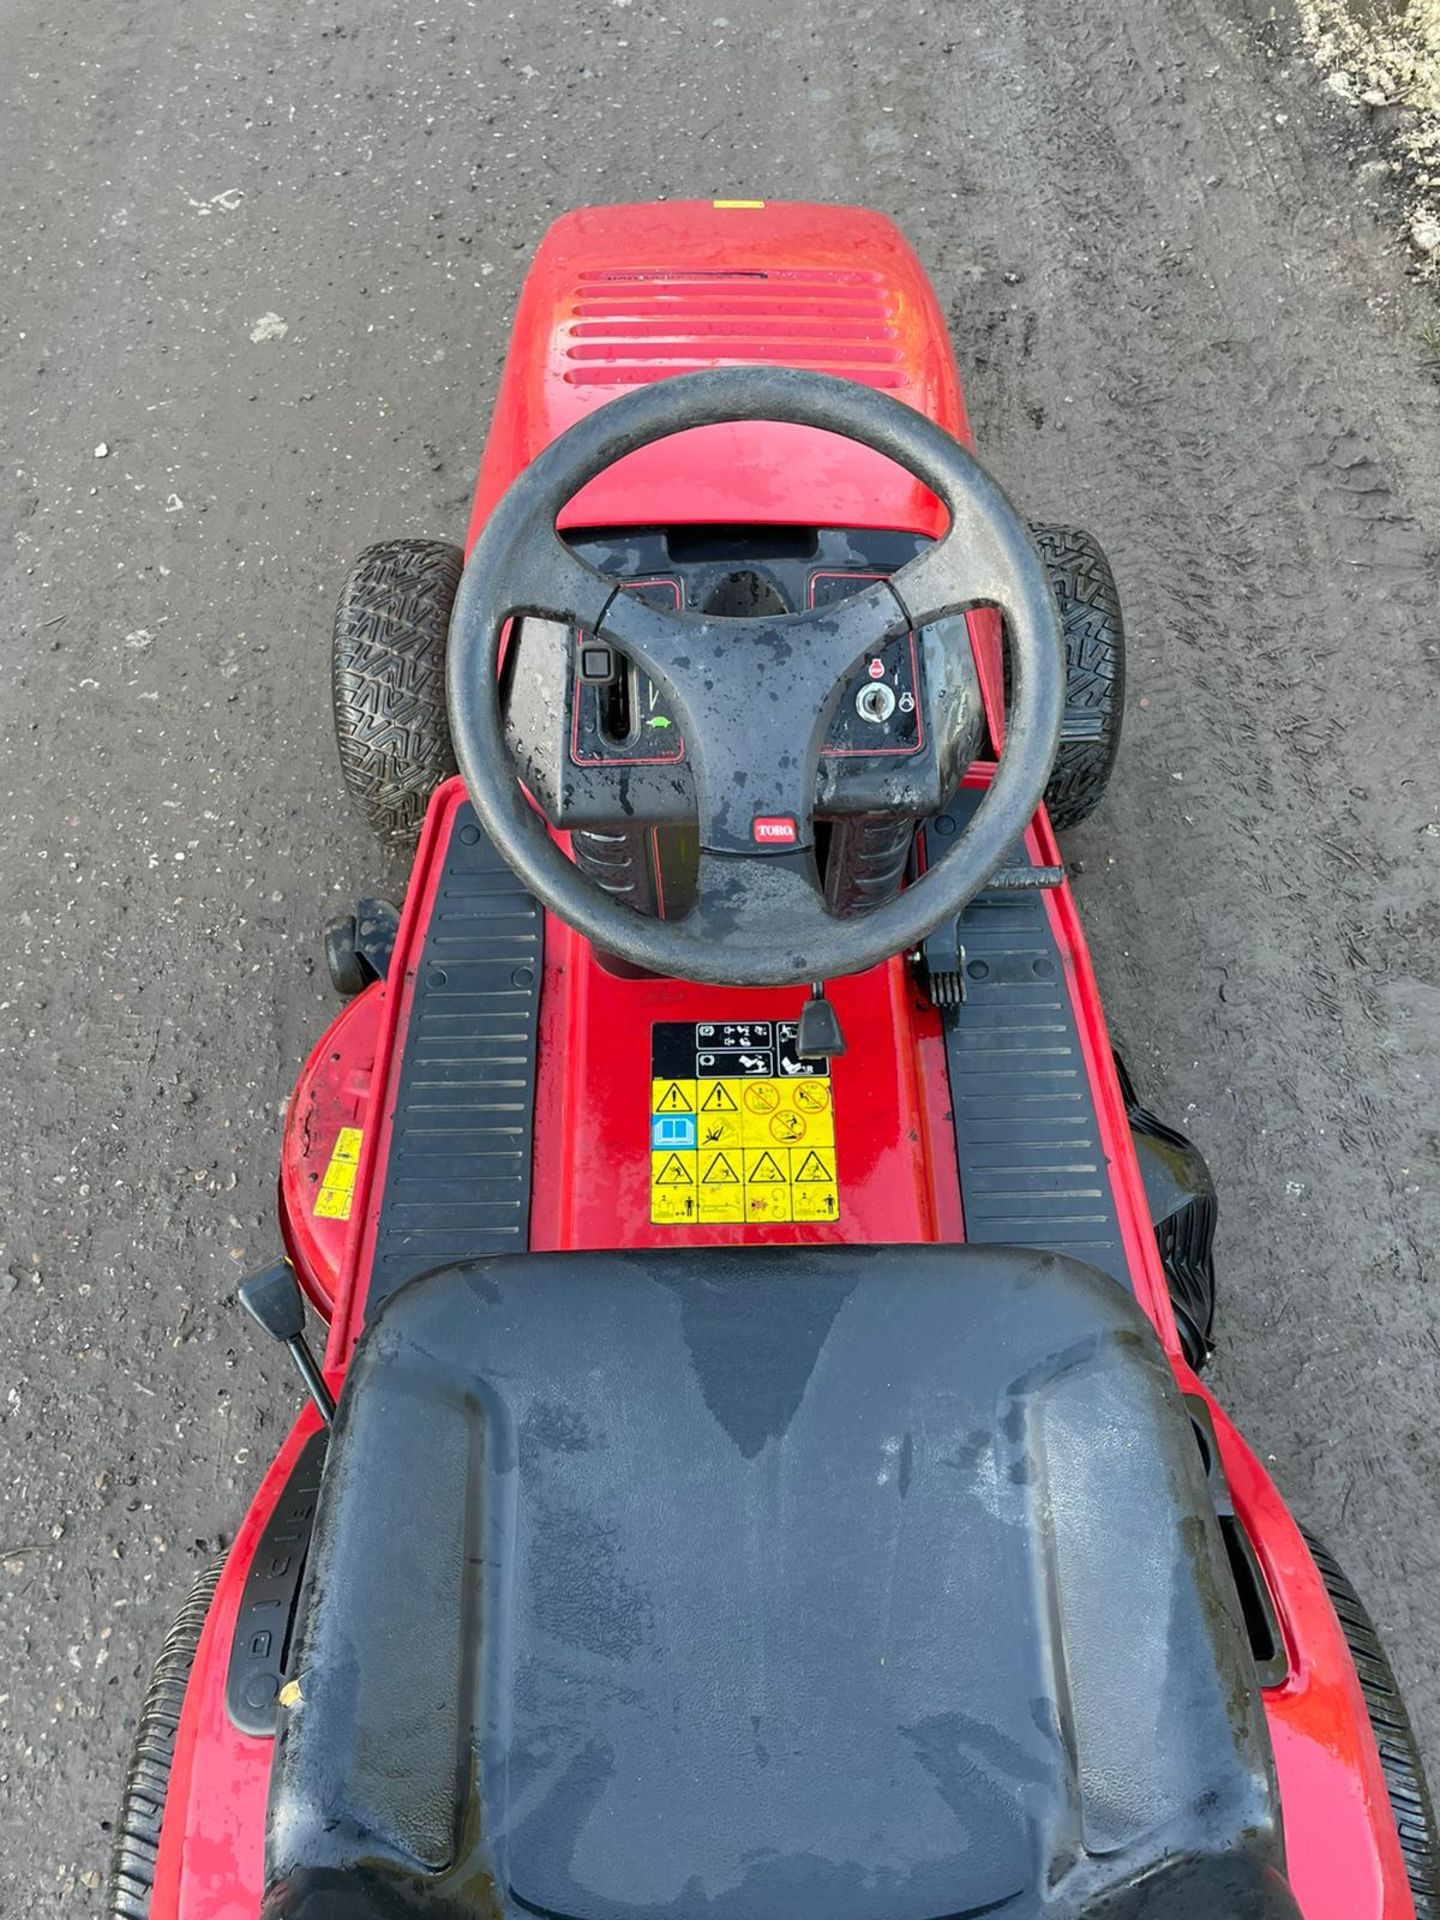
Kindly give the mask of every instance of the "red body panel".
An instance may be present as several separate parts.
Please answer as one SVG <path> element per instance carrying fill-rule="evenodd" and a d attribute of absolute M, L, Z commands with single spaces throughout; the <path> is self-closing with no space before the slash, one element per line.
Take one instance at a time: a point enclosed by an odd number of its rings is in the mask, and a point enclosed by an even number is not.
<path fill-rule="evenodd" d="M 531 1244 L 538 1249 L 824 1242 L 894 1243 L 964 1239 L 954 1149 L 948 1138 L 948 1084 L 938 1018 L 916 994 L 907 969 L 898 961 L 831 985 L 851 1050 L 833 1065 L 843 1217 L 836 1223 L 657 1228 L 648 1217 L 649 1023 L 662 1019 L 794 1018 L 803 989 L 721 990 L 673 980 L 622 979 L 599 965 L 589 944 L 552 919 L 547 922 L 532 1174 Z M 311 1282 L 312 1295 L 333 1293 L 336 1301 L 327 1361 L 342 1367 L 360 1333 L 400 1063 L 394 1044 L 406 1028 L 412 988 L 453 812 L 466 802 L 463 783 L 454 779 L 437 794 L 427 817 L 387 983 L 368 991 L 381 1027 L 376 1045 L 368 1021 L 356 1032 L 375 1081 L 338 1292 L 328 1273 Z M 1172 1357 L 1180 1350 L 1089 958 L 1068 885 L 1048 896 L 1099 1113 L 1101 1132 L 1137 1293 Z M 347 1010 L 312 1056 L 352 1082 L 357 1069 L 345 1061 Z M 1030 853 L 1047 865 L 1059 857 L 1043 817 L 1030 832 Z M 333 1110 L 314 1093 L 295 1107 L 292 1130 L 307 1126 L 310 1112 Z M 286 1168 L 302 1161 L 299 1141 L 286 1147 Z"/>
<path fill-rule="evenodd" d="M 1266 1471 L 1213 1399 L 1206 1393 L 1234 1506 L 1256 1550 L 1282 1626 L 1291 1670 L 1283 1685 L 1264 1694 L 1284 1814 L 1288 1870 L 1294 1892 L 1306 1920 L 1413 1920 L 1414 1908 L 1380 1762 L 1355 1668 L 1334 1610 L 1304 1539 Z"/>
<path fill-rule="evenodd" d="M 801 365 L 883 387 L 969 444 L 969 432 L 942 314 L 921 265 L 893 223 L 865 210 L 781 203 L 727 209 L 704 201 L 578 209 L 555 222 L 538 249 L 521 295 L 481 470 L 467 547 L 510 482 L 557 435 L 628 386 L 704 367 L 753 363 Z M 935 498 L 893 463 L 840 437 L 805 428 L 743 423 L 674 436 L 617 464 L 571 501 L 562 525 L 612 527 L 701 522 L 881 527 L 933 534 L 944 524 Z"/>
<path fill-rule="evenodd" d="M 780 205 L 733 209 L 687 204 L 590 210 L 565 217 L 548 234 L 525 286 L 480 477 L 470 539 L 513 477 L 560 431 L 625 385 L 702 365 L 771 360 L 824 367 L 883 386 L 969 442 L 944 322 L 922 269 L 891 223 L 853 210 Z M 647 1204 L 649 1024 L 658 1019 L 793 1018 L 801 989 L 738 993 L 672 981 L 622 979 L 598 965 L 588 944 L 552 919 L 546 925 L 532 1175 L 531 1245 L 539 1249 L 786 1242 L 958 1242 L 964 1234 L 942 1030 L 898 960 L 831 989 L 852 1048 L 833 1070 L 842 1215 L 836 1224 L 655 1229 Z M 1285 1635 L 1291 1673 L 1264 1697 L 1281 1787 L 1291 1879 L 1306 1920 L 1414 1920 L 1399 1847 L 1355 1671 L 1317 1569 L 1268 1475 L 1206 1394 L 1236 1510 L 1254 1543 Z M 331 1320 L 326 1372 L 337 1386 L 360 1330 L 411 990 L 461 783 L 452 780 L 434 798 L 425 824 L 388 979 L 349 1004 L 305 1063 L 287 1119 L 280 1186 L 284 1242 L 312 1300 Z M 680 436 L 622 462 L 571 503 L 569 525 L 631 527 L 689 521 L 798 523 L 937 532 L 937 503 L 890 464 L 824 433 L 749 425 Z M 225 1675 L 243 1580 L 263 1527 L 314 1419 L 307 1411 L 289 1437 L 240 1530 L 206 1628 L 183 1713 L 152 1909 L 154 1920 L 252 1920 L 258 1911 L 271 1743 L 238 1734 L 224 1713 Z M 1089 956 L 1068 885 L 1046 896 L 1092 1086 L 1132 1281 L 1186 1392 L 1204 1394 L 1182 1357 Z M 346 1127 L 363 1131 L 348 1220 L 315 1212 L 339 1134 Z M 998 623 L 983 615 L 971 621 L 994 736 L 1000 736 Z M 1053 865 L 1059 856 L 1043 814 L 1028 836 L 1032 858 Z"/>
<path fill-rule="evenodd" d="M 795 1019 L 804 989 L 722 992 L 679 981 L 650 982 L 618 978 L 598 965 L 588 944 L 552 918 L 547 924 L 545 978 L 540 1036 L 531 1223 L 531 1246 L 548 1250 L 635 1246 L 917 1242 L 964 1238 L 954 1155 L 931 1139 L 932 1116 L 948 1119 L 943 1046 L 935 1013 L 918 1000 L 907 969 L 900 962 L 832 985 L 829 995 L 854 1046 L 832 1066 L 843 1217 L 826 1223 L 660 1227 L 650 1224 L 648 1128 L 650 1022 L 658 1020 Z M 566 1066 L 584 1060 L 579 1075 Z"/>
<path fill-rule="evenodd" d="M 866 209 L 777 202 L 741 206 L 675 202 L 579 209 L 560 218 L 542 239 L 522 289 L 474 498 L 466 551 L 509 484 L 556 436 L 630 385 L 705 367 L 742 364 L 801 365 L 882 387 L 971 446 L 971 433 L 944 318 L 925 270 L 894 223 Z M 622 461 L 587 486 L 562 515 L 562 526 L 612 528 L 689 523 L 826 525 L 938 534 L 945 518 L 935 498 L 894 463 L 837 436 L 797 426 L 743 423 L 673 436 Z M 1002 706 L 999 623 L 982 613 L 970 622 L 992 734 L 999 740 Z"/>
<path fill-rule="evenodd" d="M 303 1444 L 319 1423 L 308 1406 L 295 1424 L 260 1487 L 233 1544 L 200 1643 L 179 1726 L 151 1904 L 151 1920 L 256 1920 L 262 1893 L 264 1823 L 274 1741 L 241 1734 L 228 1717 L 225 1704 L 226 1674 L 245 1579 L 267 1520 L 280 1497 Z"/>
<path fill-rule="evenodd" d="M 356 997 L 324 1033 L 305 1064 L 288 1107 L 281 1157 L 280 1208 L 285 1249 L 312 1303 L 327 1322 L 331 1318 L 350 1219 L 324 1207 L 325 1180 L 342 1129 L 365 1130 L 368 1121 L 375 1055 L 386 1011 L 382 985 L 376 984 Z"/>

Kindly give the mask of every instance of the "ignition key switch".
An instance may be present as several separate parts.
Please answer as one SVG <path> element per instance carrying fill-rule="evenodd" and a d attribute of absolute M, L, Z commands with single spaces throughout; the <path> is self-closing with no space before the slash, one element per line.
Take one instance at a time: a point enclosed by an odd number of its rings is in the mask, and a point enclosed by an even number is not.
<path fill-rule="evenodd" d="M 896 697 L 890 686 L 883 681 L 873 680 L 864 685 L 856 695 L 855 703 L 856 711 L 863 720 L 874 725 L 884 725 L 896 709 Z"/>

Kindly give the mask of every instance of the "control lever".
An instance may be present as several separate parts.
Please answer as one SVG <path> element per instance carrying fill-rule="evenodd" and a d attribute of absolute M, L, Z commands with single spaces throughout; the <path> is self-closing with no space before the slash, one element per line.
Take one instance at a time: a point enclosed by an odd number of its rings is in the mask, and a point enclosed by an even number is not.
<path fill-rule="evenodd" d="M 269 1336 L 285 1345 L 313 1402 L 327 1428 L 334 1422 L 335 1403 L 306 1339 L 304 1307 L 298 1280 L 288 1260 L 283 1259 L 247 1277 L 238 1288 L 240 1303 Z"/>
<path fill-rule="evenodd" d="M 843 1055 L 846 1050 L 846 1044 L 835 1009 L 826 997 L 823 982 L 813 982 L 811 996 L 801 1010 L 796 1041 L 797 1056 L 801 1059 L 827 1059 Z"/>

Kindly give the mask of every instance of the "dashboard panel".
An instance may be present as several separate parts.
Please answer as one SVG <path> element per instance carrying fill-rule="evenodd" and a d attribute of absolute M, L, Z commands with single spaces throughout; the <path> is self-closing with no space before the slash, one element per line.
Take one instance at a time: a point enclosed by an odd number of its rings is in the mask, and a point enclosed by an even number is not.
<path fill-rule="evenodd" d="M 521 623 L 507 651 L 503 687 L 510 743 L 526 785 L 555 827 L 625 830 L 636 826 L 684 826 L 695 819 L 694 792 L 681 729 L 661 690 L 626 656 L 587 633 L 532 620 Z M 892 639 L 855 663 L 832 718 L 817 777 L 816 812 L 820 820 L 919 819 L 941 809 L 982 742 L 983 720 L 979 681 L 963 615 Z M 834 603 L 897 569 L 928 544 L 916 536 L 869 530 L 685 527 L 568 536 L 576 553 L 658 607 L 745 618 Z M 736 683 L 736 699 L 763 693 L 763 657 Z"/>

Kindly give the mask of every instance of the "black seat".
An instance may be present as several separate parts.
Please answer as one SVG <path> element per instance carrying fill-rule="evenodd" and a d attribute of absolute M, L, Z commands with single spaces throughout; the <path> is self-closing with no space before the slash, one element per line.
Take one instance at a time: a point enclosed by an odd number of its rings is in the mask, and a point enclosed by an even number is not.
<path fill-rule="evenodd" d="M 1296 1920 L 1283 1871 L 1272 1763 L 1252 1665 L 1189 1420 L 1151 1328 L 1118 1284 L 1073 1260 L 1015 1249 L 908 1247 L 502 1257 L 413 1281 L 388 1301 L 360 1343 L 331 1444 L 305 1593 L 295 1700 L 282 1718 L 268 1830 L 266 1920 L 537 1914 L 587 1920 L 936 1920 L 976 1914 L 1142 1920 Z"/>

